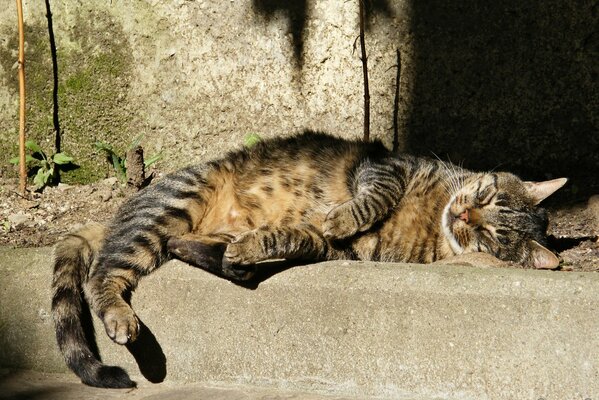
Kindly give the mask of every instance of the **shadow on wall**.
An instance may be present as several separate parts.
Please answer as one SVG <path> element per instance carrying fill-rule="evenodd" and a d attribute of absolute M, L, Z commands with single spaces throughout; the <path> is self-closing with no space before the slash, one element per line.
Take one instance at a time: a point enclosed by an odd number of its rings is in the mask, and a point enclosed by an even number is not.
<path fill-rule="evenodd" d="M 599 193 L 599 63 L 599 5 L 593 1 L 566 2 L 558 0 L 507 1 L 495 2 L 432 0 L 414 1 L 412 27 L 414 35 L 414 85 L 412 113 L 408 117 L 406 137 L 407 151 L 431 157 L 431 150 L 440 156 L 474 169 L 495 169 L 512 171 L 528 179 L 543 179 L 562 176 L 570 177 L 568 198 L 581 199 L 593 193 Z"/>
<path fill-rule="evenodd" d="M 308 0 L 281 1 L 279 0 L 252 0 L 252 6 L 255 11 L 266 19 L 267 23 L 277 14 L 282 14 L 288 21 L 288 30 L 291 36 L 293 49 L 295 66 L 300 70 L 303 68 L 304 56 L 303 52 L 305 37 L 305 29 L 308 18 Z M 393 17 L 393 10 L 390 5 L 388 0 L 364 0 L 367 17 L 366 31 L 370 29 L 371 16 L 374 14 L 381 14 L 386 17 Z M 358 28 L 357 24 L 358 12 L 358 0 L 353 0 L 356 5 L 356 37 L 358 34 Z"/>

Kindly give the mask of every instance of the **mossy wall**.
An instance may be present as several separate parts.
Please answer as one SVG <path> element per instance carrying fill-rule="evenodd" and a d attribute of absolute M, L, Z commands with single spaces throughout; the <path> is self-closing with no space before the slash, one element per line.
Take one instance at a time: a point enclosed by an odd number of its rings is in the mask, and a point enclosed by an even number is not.
<path fill-rule="evenodd" d="M 61 133 L 61 150 L 74 156 L 79 167 L 63 175 L 65 182 L 88 182 L 104 177 L 108 172 L 108 165 L 104 160 L 104 155 L 96 153 L 92 144 L 98 140 L 108 142 L 122 150 L 135 133 L 131 124 L 131 109 L 127 102 L 128 90 L 131 74 L 132 55 L 125 35 L 122 30 L 105 11 L 91 9 L 70 15 L 68 27 L 54 16 L 53 22 L 55 27 L 56 53 L 52 55 L 47 19 L 28 18 L 25 26 L 26 48 L 25 54 L 26 90 L 26 127 L 28 138 L 36 141 L 49 155 L 56 151 L 56 127 Z M 12 69 L 15 59 L 15 51 L 18 47 L 17 27 L 4 24 L 2 28 L 2 36 L 8 39 L 0 47 L 0 64 L 3 70 L 2 83 L 9 98 L 7 112 L 2 112 L 2 126 L 9 128 L 2 132 L 0 164 L 5 167 L 8 158 L 17 154 L 18 106 L 18 83 L 16 71 Z M 54 89 L 57 96 L 58 124 L 54 122 Z M 58 85 L 54 88 L 54 77 L 53 56 L 57 62 L 56 76 Z"/>
<path fill-rule="evenodd" d="M 28 134 L 50 151 L 54 143 L 52 58 L 49 43 L 47 4 L 51 8 L 58 69 L 58 106 L 63 151 L 73 154 L 81 168 L 63 176 L 68 181 L 93 180 L 110 173 L 110 165 L 92 147 L 93 141 L 104 141 L 123 151 L 134 138 L 142 134 L 147 153 L 164 152 L 161 169 L 168 170 L 216 156 L 241 145 L 246 134 L 255 133 L 267 138 L 311 127 L 347 137 L 362 136 L 362 68 L 355 42 L 358 33 L 357 1 L 297 0 L 188 1 L 120 0 L 84 3 L 71 0 L 50 0 L 44 2 L 25 2 L 27 54 Z M 506 168 L 533 180 L 567 175 L 572 178 L 571 195 L 599 192 L 599 165 L 598 6 L 589 0 L 571 3 L 555 0 L 511 1 L 504 2 L 452 1 L 373 0 L 369 2 L 367 33 L 372 113 L 371 135 L 391 146 L 396 68 L 396 48 L 402 51 L 401 97 L 399 104 L 400 145 L 404 150 L 429 156 L 433 153 L 476 169 Z M 13 0 L 0 1 L 0 171 L 12 177 L 16 170 L 5 162 L 16 152 L 18 99 L 16 61 L 16 13 Z"/>

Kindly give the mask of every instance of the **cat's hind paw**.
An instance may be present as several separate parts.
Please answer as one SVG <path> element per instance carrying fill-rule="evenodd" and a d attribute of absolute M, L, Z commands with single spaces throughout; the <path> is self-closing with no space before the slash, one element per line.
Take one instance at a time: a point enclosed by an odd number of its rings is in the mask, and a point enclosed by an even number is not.
<path fill-rule="evenodd" d="M 107 335 L 115 342 L 122 345 L 135 341 L 139 333 L 140 327 L 139 321 L 132 308 L 126 304 L 121 306 L 114 306 L 107 309 L 103 314 L 102 318 Z"/>
<path fill-rule="evenodd" d="M 233 280 L 238 281 L 246 281 L 250 279 L 255 275 L 256 269 L 255 265 L 240 265 L 232 264 L 223 257 L 222 266 L 222 275 Z"/>

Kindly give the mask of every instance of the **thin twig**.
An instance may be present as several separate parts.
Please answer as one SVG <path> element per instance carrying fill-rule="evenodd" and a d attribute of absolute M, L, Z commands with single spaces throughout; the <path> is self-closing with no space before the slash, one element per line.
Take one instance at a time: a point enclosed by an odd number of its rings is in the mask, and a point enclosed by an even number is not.
<path fill-rule="evenodd" d="M 364 87 L 364 128 L 363 141 L 369 141 L 370 133 L 370 100 L 368 76 L 367 58 L 365 46 L 365 13 L 364 0 L 359 0 L 359 22 L 360 36 L 361 56 L 363 73 Z"/>
<path fill-rule="evenodd" d="M 399 116 L 400 87 L 401 73 L 401 53 L 399 47 L 397 50 L 397 64 L 396 66 L 397 70 L 396 74 L 395 91 L 394 105 L 393 114 L 393 149 L 392 149 L 394 153 L 398 152 L 399 148 L 399 124 L 398 120 Z"/>
<path fill-rule="evenodd" d="M 16 0 L 18 21 L 19 41 L 18 69 L 19 81 L 19 96 L 20 100 L 19 121 L 19 159 L 20 191 L 24 196 L 26 192 L 26 181 L 27 177 L 25 151 L 25 79 L 24 42 L 23 13 L 21 0 Z"/>
<path fill-rule="evenodd" d="M 17 196 L 23 198 L 21 199 L 29 200 L 29 198 L 25 195 L 21 193 L 18 191 L 10 191 L 13 193 L 17 195 Z"/>

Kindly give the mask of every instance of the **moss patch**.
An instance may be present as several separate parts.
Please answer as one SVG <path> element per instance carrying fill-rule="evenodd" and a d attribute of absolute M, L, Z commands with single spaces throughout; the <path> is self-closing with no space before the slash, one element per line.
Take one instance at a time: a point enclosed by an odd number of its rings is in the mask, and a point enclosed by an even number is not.
<path fill-rule="evenodd" d="M 112 171 L 103 154 L 97 153 L 92 144 L 97 141 L 108 142 L 118 150 L 123 150 L 136 134 L 131 128 L 131 112 L 128 102 L 128 89 L 132 74 L 132 52 L 121 27 L 107 13 L 96 10 L 77 15 L 75 24 L 67 30 L 63 30 L 55 24 L 54 33 L 56 38 L 58 73 L 58 112 L 62 141 L 61 150 L 73 156 L 80 168 L 63 174 L 62 181 L 68 183 L 84 183 L 103 178 Z M 27 129 L 28 138 L 34 139 L 49 153 L 55 152 L 55 132 L 53 120 L 53 71 L 48 29 L 46 24 L 26 25 L 25 33 L 26 39 Z M 9 90 L 14 99 L 18 98 L 18 75 L 9 73 L 15 61 L 14 53 L 18 48 L 16 28 L 11 32 L 3 32 L 10 38 L 5 47 L 0 46 L 0 62 L 4 71 L 3 83 Z M 2 141 L 0 149 L 0 168 L 11 174 L 16 174 L 16 168 L 8 166 L 8 159 L 16 154 L 17 149 L 18 111 L 17 107 L 9 118 L 7 126 L 14 126 Z"/>

